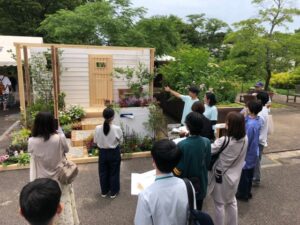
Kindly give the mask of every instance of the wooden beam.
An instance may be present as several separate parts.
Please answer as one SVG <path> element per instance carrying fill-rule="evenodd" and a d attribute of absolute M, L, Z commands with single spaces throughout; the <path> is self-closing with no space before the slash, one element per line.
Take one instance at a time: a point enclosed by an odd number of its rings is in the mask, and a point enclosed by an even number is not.
<path fill-rule="evenodd" d="M 58 95 L 57 78 L 57 68 L 56 64 L 57 60 L 57 56 L 56 51 L 58 50 L 54 47 L 56 46 L 51 46 L 51 54 L 52 66 L 53 90 L 53 97 L 54 111 L 54 115 L 55 119 L 58 119 Z"/>
<path fill-rule="evenodd" d="M 83 45 L 59 44 L 49 43 L 51 44 L 35 43 L 14 43 L 15 46 L 18 45 L 22 46 L 20 47 L 27 46 L 28 48 L 32 48 L 36 47 L 39 48 L 41 47 L 50 48 L 53 46 L 56 48 L 77 48 L 94 49 L 113 50 L 140 50 L 140 51 L 152 49 L 155 51 L 155 49 L 154 48 L 144 47 L 131 47 L 113 46 L 106 46 L 88 45 Z"/>
<path fill-rule="evenodd" d="M 27 105 L 30 106 L 32 102 L 31 95 L 31 88 L 30 75 L 29 66 L 28 55 L 28 51 L 27 46 L 23 46 L 24 62 L 24 71 L 25 81 L 25 85 L 26 95 Z"/>
<path fill-rule="evenodd" d="M 20 109 L 26 124 L 26 122 L 27 120 L 25 98 L 24 80 L 23 73 L 22 60 L 21 53 L 21 49 L 20 45 L 16 45 L 16 57 L 17 61 L 18 79 L 19 94 L 20 98 Z"/>
<path fill-rule="evenodd" d="M 155 52 L 155 49 L 151 48 L 153 49 L 150 49 L 150 73 L 154 74 L 152 73 L 156 72 L 154 70 Z M 153 99 L 154 89 L 154 81 L 152 81 L 149 85 L 149 90 L 150 98 Z"/>
<path fill-rule="evenodd" d="M 56 69 L 57 75 L 56 73 L 57 77 L 56 79 L 57 81 L 57 92 L 59 96 L 60 93 L 60 74 L 61 76 L 60 72 L 60 68 L 59 55 L 58 49 L 56 49 Z"/>

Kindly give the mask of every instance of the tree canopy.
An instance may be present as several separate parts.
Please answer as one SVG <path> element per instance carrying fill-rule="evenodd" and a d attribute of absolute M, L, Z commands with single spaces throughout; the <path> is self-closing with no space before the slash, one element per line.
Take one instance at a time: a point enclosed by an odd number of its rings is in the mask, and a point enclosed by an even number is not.
<path fill-rule="evenodd" d="M 46 15 L 54 13 L 60 9 L 68 9 L 72 10 L 77 6 L 86 2 L 82 0 L 62 0 L 58 1 L 46 0 L 0 0 L 0 33 L 3 35 L 14 35 L 35 36 L 39 34 L 36 29 L 40 26 L 40 22 L 44 20 Z"/>

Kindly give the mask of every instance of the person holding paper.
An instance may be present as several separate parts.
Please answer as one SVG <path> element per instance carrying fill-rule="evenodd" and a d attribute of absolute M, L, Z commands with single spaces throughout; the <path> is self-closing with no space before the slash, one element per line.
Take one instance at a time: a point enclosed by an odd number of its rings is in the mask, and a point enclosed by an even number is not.
<path fill-rule="evenodd" d="M 192 86 L 187 90 L 189 90 L 188 95 L 183 95 L 173 90 L 168 86 L 166 86 L 165 89 L 165 91 L 170 93 L 176 97 L 181 99 L 184 103 L 184 107 L 181 120 L 181 124 L 184 125 L 185 123 L 186 116 L 193 110 L 191 109 L 194 102 L 199 101 L 198 97 L 199 91 L 198 87 Z"/>
<path fill-rule="evenodd" d="M 208 182 L 208 167 L 210 163 L 211 155 L 211 144 L 210 140 L 206 138 L 201 136 L 203 126 L 203 122 L 202 117 L 198 112 L 192 112 L 187 115 L 185 122 L 190 134 L 186 139 L 178 143 L 178 147 L 182 153 L 182 158 L 173 171 L 175 175 L 182 178 L 186 178 L 190 179 L 193 184 L 195 188 L 196 193 L 196 197 L 197 209 L 201 211 L 202 207 L 203 201 L 206 195 Z"/>
<path fill-rule="evenodd" d="M 183 180 L 173 176 L 172 172 L 173 168 L 177 165 L 181 158 L 181 153 L 174 142 L 165 139 L 155 142 L 151 152 L 153 160 L 153 165 L 156 171 L 156 177 L 155 182 L 139 194 L 136 212 L 134 222 L 135 225 L 165 225 L 169 224 L 176 225 L 186 225 L 188 217 L 188 199 L 186 186 Z"/>

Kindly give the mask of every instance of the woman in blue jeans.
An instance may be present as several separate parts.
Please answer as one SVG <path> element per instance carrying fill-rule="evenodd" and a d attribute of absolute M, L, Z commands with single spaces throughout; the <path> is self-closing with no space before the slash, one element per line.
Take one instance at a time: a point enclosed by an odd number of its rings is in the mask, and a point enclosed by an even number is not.
<path fill-rule="evenodd" d="M 103 125 L 97 126 L 95 132 L 94 141 L 97 145 L 100 150 L 98 167 L 99 171 L 100 184 L 101 188 L 101 196 L 105 198 L 110 194 L 110 198 L 115 198 L 120 190 L 120 165 L 121 161 L 120 148 L 119 146 L 122 140 L 123 136 L 122 131 L 120 127 L 112 124 L 113 119 L 115 114 L 114 110 L 110 108 L 106 108 L 103 112 L 103 116 L 105 120 Z"/>

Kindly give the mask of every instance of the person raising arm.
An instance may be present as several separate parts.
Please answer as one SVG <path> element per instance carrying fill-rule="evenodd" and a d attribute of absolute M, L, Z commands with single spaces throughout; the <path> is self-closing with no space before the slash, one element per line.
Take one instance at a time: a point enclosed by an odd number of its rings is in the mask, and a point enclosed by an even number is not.
<path fill-rule="evenodd" d="M 181 99 L 184 103 L 184 107 L 181 120 L 181 124 L 185 124 L 185 120 L 187 115 L 191 112 L 192 112 L 192 106 L 194 102 L 199 101 L 198 97 L 199 91 L 198 87 L 192 86 L 188 89 L 188 95 L 183 95 L 173 90 L 168 86 L 166 86 L 165 89 L 165 91 L 170 93 L 174 96 Z"/>

